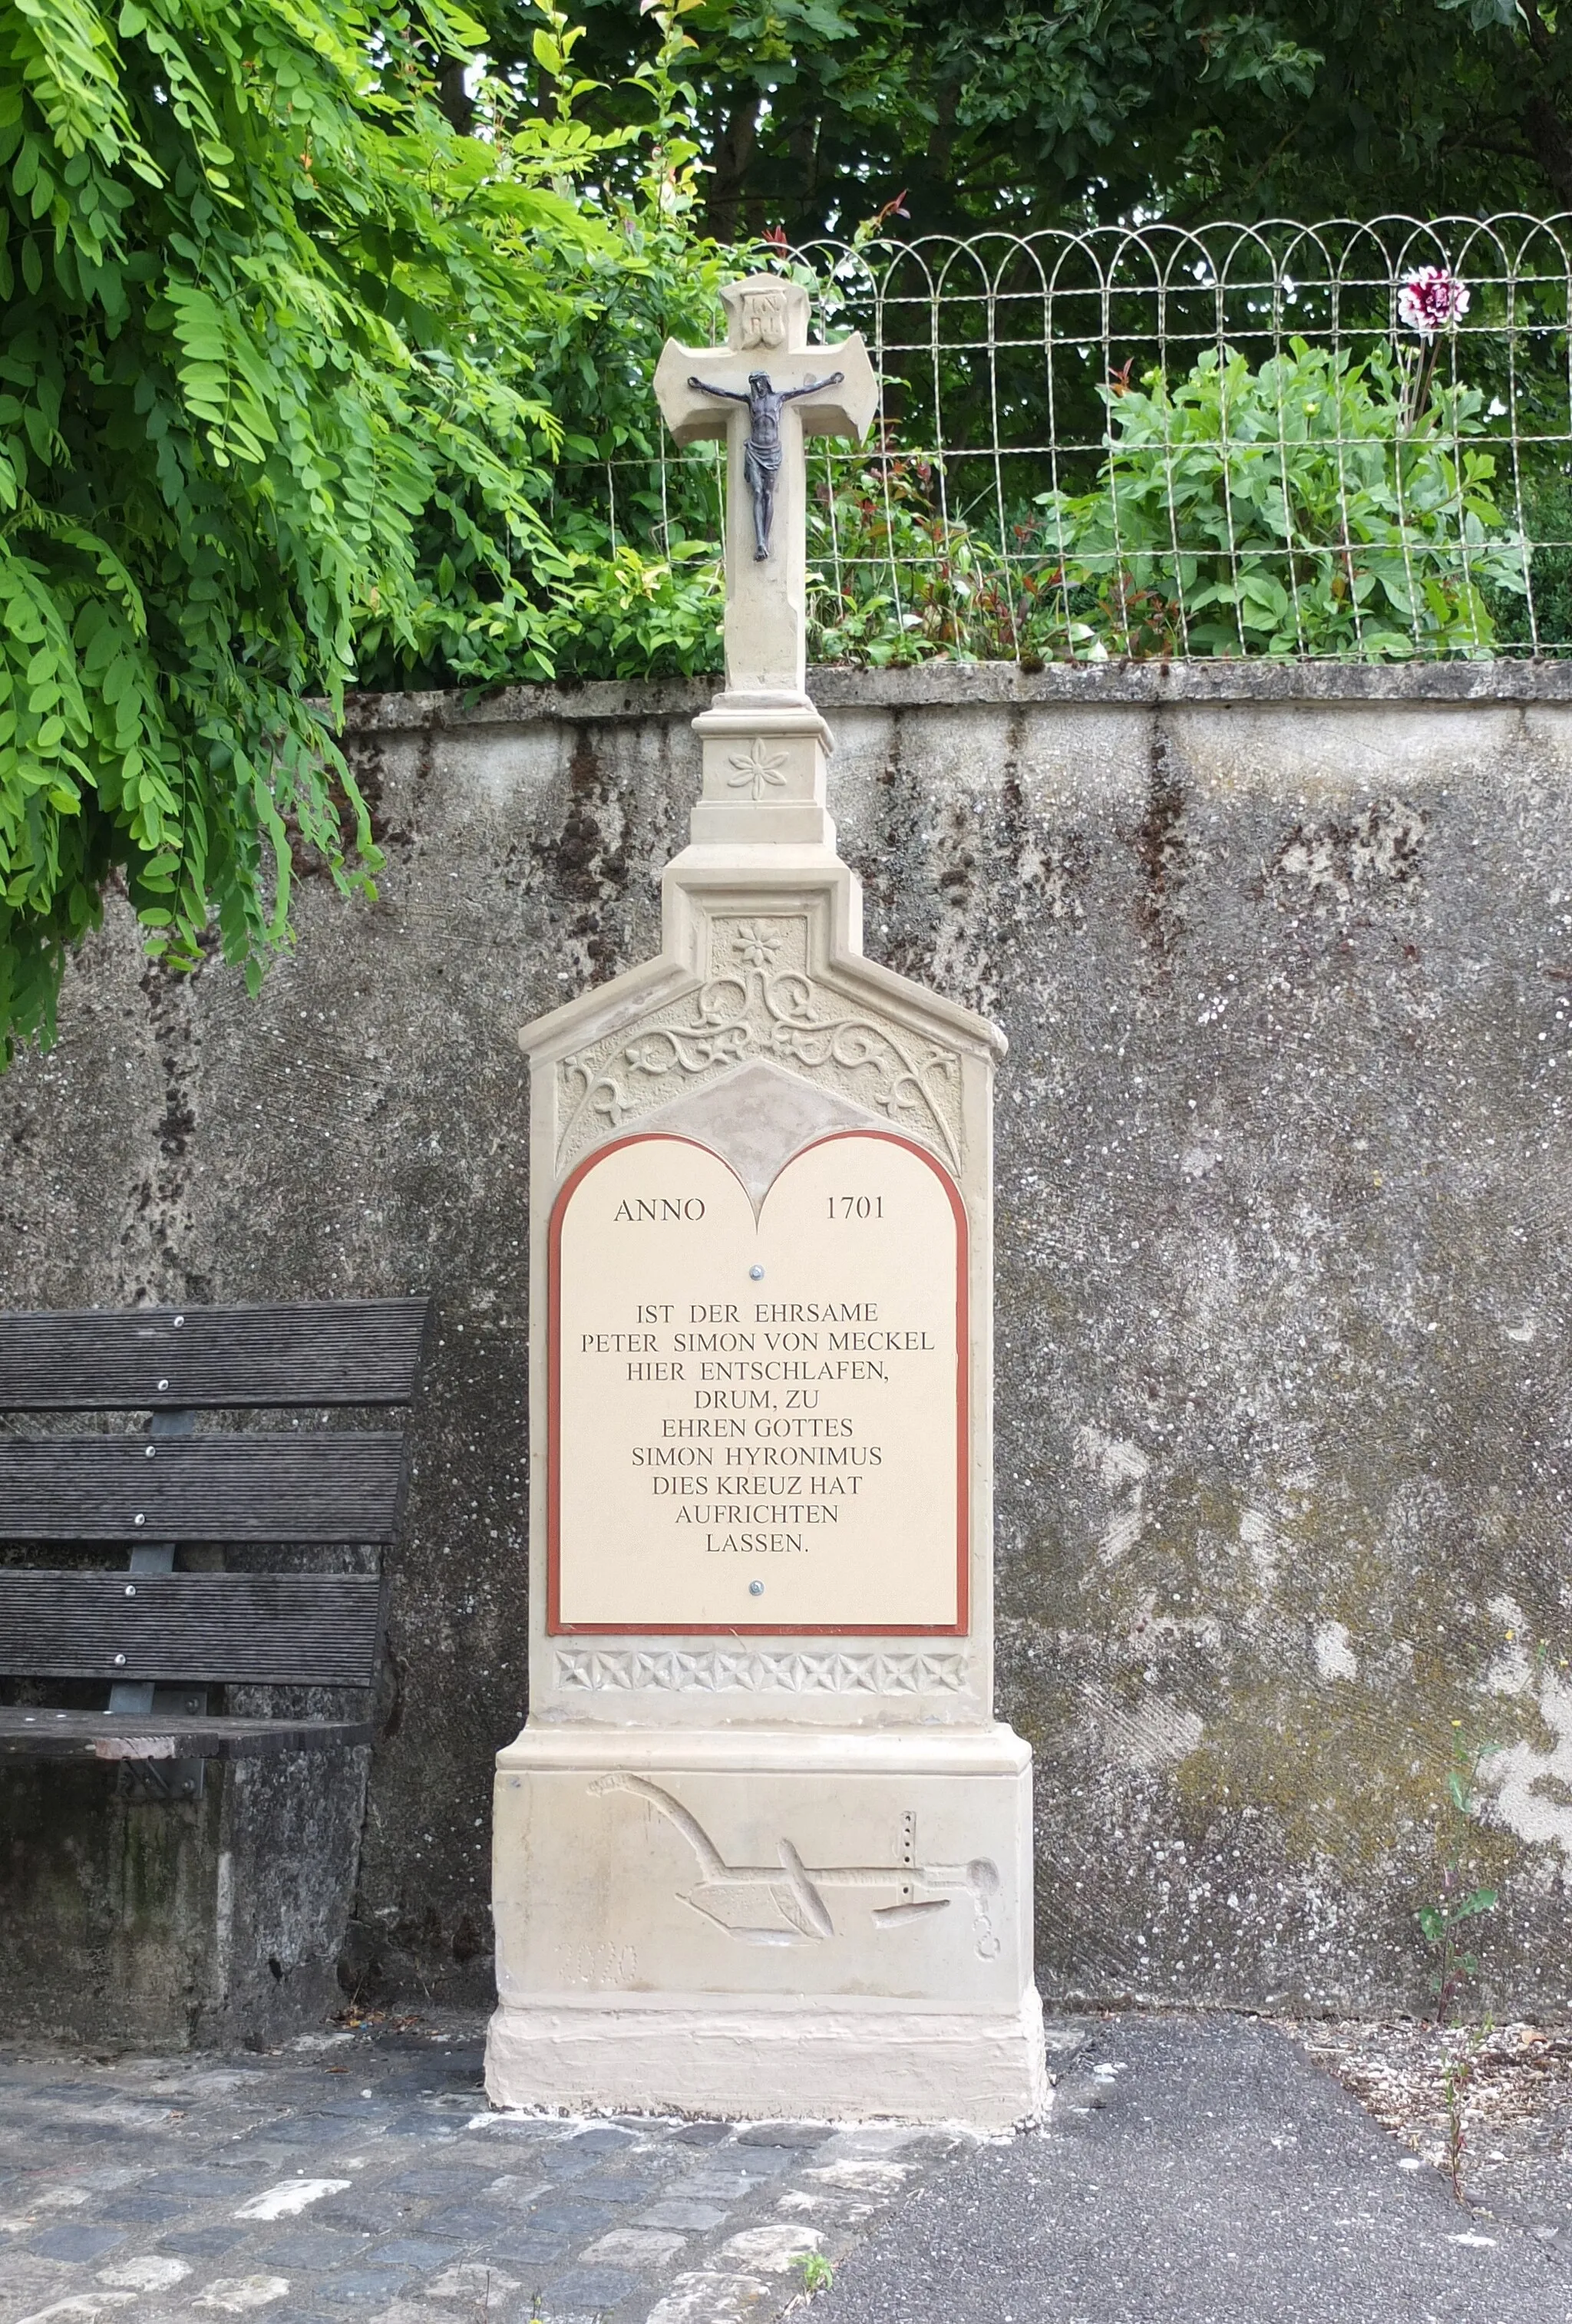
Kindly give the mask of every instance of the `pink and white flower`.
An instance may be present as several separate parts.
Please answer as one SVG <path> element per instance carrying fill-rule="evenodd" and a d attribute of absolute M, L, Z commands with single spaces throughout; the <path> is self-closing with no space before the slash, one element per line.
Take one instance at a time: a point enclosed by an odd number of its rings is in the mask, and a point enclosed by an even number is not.
<path fill-rule="evenodd" d="M 1467 312 L 1471 296 L 1466 285 L 1445 267 L 1424 266 L 1405 278 L 1398 295 L 1398 312 L 1403 324 L 1426 338 L 1456 325 Z"/>

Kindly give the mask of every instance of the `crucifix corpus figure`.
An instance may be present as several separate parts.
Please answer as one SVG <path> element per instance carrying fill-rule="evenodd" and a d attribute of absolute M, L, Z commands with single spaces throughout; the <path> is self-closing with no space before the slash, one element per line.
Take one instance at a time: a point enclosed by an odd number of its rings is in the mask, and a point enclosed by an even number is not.
<path fill-rule="evenodd" d="M 697 349 L 669 340 L 658 364 L 654 387 L 666 422 L 680 443 L 722 438 L 728 445 L 726 634 L 727 696 L 805 702 L 807 436 L 864 437 L 877 408 L 877 383 L 860 335 L 827 346 L 808 345 L 809 298 L 803 287 L 771 274 L 724 285 L 720 294 L 728 317 L 726 346 Z"/>
<path fill-rule="evenodd" d="M 756 563 L 768 559 L 777 482 L 783 459 L 779 415 L 787 402 L 842 384 L 846 374 L 838 370 L 823 380 L 811 380 L 799 386 L 775 391 L 766 373 L 751 372 L 745 392 L 711 384 L 691 375 L 687 385 L 703 394 L 748 405 L 750 419 L 749 431 L 744 452 L 744 473 L 752 496 Z"/>

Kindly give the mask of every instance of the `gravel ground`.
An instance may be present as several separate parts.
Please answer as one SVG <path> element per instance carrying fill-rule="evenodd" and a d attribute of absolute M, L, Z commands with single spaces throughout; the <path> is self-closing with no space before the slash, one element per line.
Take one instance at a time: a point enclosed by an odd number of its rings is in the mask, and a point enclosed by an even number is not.
<path fill-rule="evenodd" d="M 1390 2024 L 1336 2023 L 1284 2027 L 1314 2061 L 1334 2074 L 1379 2123 L 1426 2165 L 1449 2173 L 1449 2135 L 1444 2079 L 1448 2063 L 1463 2063 L 1467 2079 L 1462 2090 L 1460 2182 L 1466 2203 L 1484 2215 L 1527 2228 L 1543 2242 L 1561 2244 L 1572 2258 L 1572 2032 L 1513 2023 L 1481 2037 L 1473 2028 L 1450 2030 L 1407 2021 Z"/>

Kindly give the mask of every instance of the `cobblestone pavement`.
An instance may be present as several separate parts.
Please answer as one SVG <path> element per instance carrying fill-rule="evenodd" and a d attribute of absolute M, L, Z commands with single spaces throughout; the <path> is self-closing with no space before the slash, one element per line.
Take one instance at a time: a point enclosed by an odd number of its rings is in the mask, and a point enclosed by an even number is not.
<path fill-rule="evenodd" d="M 0 2050 L 0 2324 L 88 2324 L 252 2317 L 270 2324 L 522 2324 L 536 2313 L 552 2324 L 765 2324 L 807 2297 L 801 2260 L 812 2254 L 836 2264 L 906 2192 L 976 2144 L 960 2132 L 491 2114 L 481 2089 L 481 2034 L 474 2021 L 424 2019 L 301 2037 L 274 2055 L 107 2060 L 31 2047 Z"/>

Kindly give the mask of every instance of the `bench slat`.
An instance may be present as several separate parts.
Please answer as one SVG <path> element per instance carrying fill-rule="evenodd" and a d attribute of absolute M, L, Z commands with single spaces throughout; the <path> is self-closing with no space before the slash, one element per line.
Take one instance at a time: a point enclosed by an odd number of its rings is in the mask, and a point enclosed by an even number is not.
<path fill-rule="evenodd" d="M 0 1314 L 0 1408 L 21 1411 L 397 1404 L 411 1400 L 430 1302 L 425 1296 L 215 1308 L 148 1308 Z"/>
<path fill-rule="evenodd" d="M 222 1759 L 369 1744 L 374 1737 L 369 1721 L 149 1715 L 145 1720 L 93 1712 L 72 1712 L 0 1707 L 0 1757 L 96 1758 L 106 1761 L 165 1761 L 197 1758 Z"/>
<path fill-rule="evenodd" d="M 387 1543 L 393 1536 L 402 1496 L 404 1439 L 401 1431 L 222 1434 L 180 1440 L 86 1436 L 0 1439 L 0 1538 L 52 1540 L 136 1540 Z"/>
<path fill-rule="evenodd" d="M 126 1576 L 123 1573 L 0 1570 L 0 1672 L 33 1676 L 366 1686 L 372 1682 L 381 1585 L 375 1576 L 209 1573 Z M 164 1718 L 151 1713 L 122 1715 L 162 1729 Z"/>

